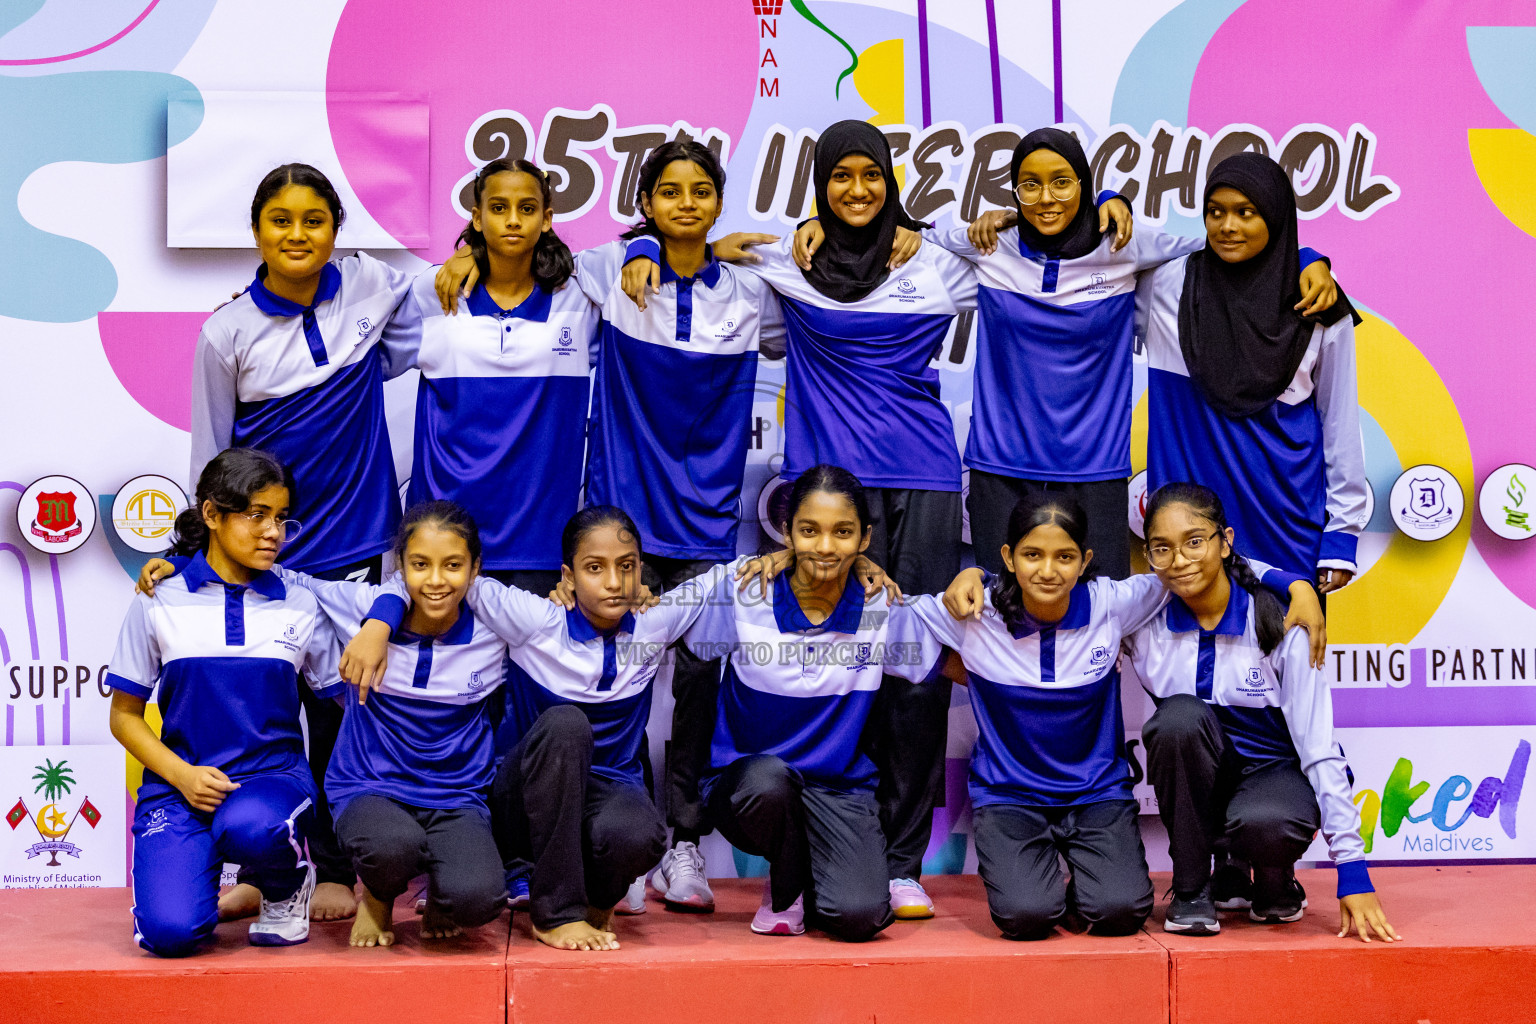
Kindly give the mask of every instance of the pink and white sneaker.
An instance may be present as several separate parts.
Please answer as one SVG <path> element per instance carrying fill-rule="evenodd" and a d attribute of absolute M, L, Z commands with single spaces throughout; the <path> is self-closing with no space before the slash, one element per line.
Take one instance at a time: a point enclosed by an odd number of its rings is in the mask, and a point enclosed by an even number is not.
<path fill-rule="evenodd" d="M 900 920 L 928 919 L 934 916 L 935 910 L 934 904 L 918 880 L 910 878 L 892 879 L 889 884 L 890 902 L 895 917 Z"/>
<path fill-rule="evenodd" d="M 804 933 L 804 916 L 803 895 L 797 898 L 790 907 L 782 911 L 774 911 L 772 907 L 771 884 L 765 882 L 764 891 L 761 904 L 755 914 L 750 927 L 754 933 L 766 935 L 799 935 Z"/>

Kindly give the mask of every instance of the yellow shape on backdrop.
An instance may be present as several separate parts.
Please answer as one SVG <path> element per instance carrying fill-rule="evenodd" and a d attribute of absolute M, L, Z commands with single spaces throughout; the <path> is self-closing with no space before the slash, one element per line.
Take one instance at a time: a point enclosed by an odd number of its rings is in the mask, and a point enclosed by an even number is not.
<path fill-rule="evenodd" d="M 128 792 L 136 796 L 143 782 L 144 766 L 131 755 L 125 753 L 126 761 L 126 783 Z M 145 707 L 145 719 L 154 733 L 159 737 L 162 733 L 162 719 L 157 703 L 152 700 Z"/>
<path fill-rule="evenodd" d="M 1527 234 L 1536 236 L 1536 136 L 1519 129 L 1468 129 L 1469 151 L 1477 174 L 1485 192 L 1504 216 Z"/>
<path fill-rule="evenodd" d="M 1455 476 L 1465 496 L 1466 510 L 1460 526 L 1443 540 L 1429 542 L 1415 541 L 1394 530 L 1387 550 L 1369 570 L 1349 587 L 1329 597 L 1329 641 L 1337 644 L 1406 643 L 1417 635 L 1442 602 L 1462 563 L 1476 509 L 1471 453 L 1459 412 L 1439 376 L 1421 352 L 1392 325 L 1366 312 L 1363 323 L 1355 330 L 1359 403 L 1381 425 L 1403 469 L 1428 462 L 1443 467 Z M 1148 400 L 1144 392 L 1134 407 L 1131 436 L 1132 474 L 1147 468 Z M 1377 501 L 1389 500 L 1388 495 L 1377 494 Z"/>
<path fill-rule="evenodd" d="M 905 82 L 904 39 L 896 38 L 876 43 L 860 53 L 858 66 L 853 73 L 853 82 L 860 96 L 875 111 L 867 121 L 875 126 L 905 124 L 904 86 Z M 904 186 L 904 169 L 898 166 L 895 171 L 898 186 Z"/>

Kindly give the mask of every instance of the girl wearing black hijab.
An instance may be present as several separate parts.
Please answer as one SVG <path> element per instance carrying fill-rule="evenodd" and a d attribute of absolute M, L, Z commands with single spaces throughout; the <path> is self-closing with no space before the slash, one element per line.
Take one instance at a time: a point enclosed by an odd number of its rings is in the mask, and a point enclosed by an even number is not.
<path fill-rule="evenodd" d="M 1205 194 L 1206 245 L 1197 252 L 1166 264 L 1146 277 L 1150 490 L 1172 481 L 1193 481 L 1215 490 L 1248 555 L 1317 580 L 1324 594 L 1345 585 L 1356 571 L 1356 545 L 1369 514 L 1355 378 L 1354 325 L 1359 319 L 1344 296 L 1315 317 L 1298 314 L 1296 199 L 1287 173 L 1266 155 L 1242 153 L 1226 159 L 1209 174 Z"/>

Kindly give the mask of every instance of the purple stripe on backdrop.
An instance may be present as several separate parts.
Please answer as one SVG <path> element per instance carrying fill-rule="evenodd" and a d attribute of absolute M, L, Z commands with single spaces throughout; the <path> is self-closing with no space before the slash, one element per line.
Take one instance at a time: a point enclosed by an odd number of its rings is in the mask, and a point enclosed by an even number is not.
<path fill-rule="evenodd" d="M 1053 55 L 1054 69 L 1054 103 L 1055 123 L 1061 123 L 1064 119 L 1062 50 L 1062 21 L 1060 0 L 1052 0 Z"/>
<path fill-rule="evenodd" d="M 931 123 L 931 102 L 929 72 L 929 51 L 927 17 L 927 0 L 917 0 L 917 11 L 920 69 L 921 104 L 922 114 L 922 127 L 927 128 Z"/>
<path fill-rule="evenodd" d="M 1000 52 L 996 18 L 995 0 L 987 0 L 985 5 L 987 21 L 994 119 L 995 123 L 1003 123 L 1002 87 L 1000 65 Z"/>
<path fill-rule="evenodd" d="M 1536 725 L 1536 687 L 1514 686 L 1490 687 L 1426 686 L 1410 672 L 1411 684 L 1401 688 L 1337 688 L 1332 690 L 1335 726 L 1343 728 L 1370 728 Z"/>
<path fill-rule="evenodd" d="M 62 714 L 62 743 L 68 746 L 71 742 L 71 696 L 70 691 L 67 687 L 64 692 L 64 698 Z"/>
<path fill-rule="evenodd" d="M 15 710 L 14 705 L 6 705 L 5 724 L 5 746 L 14 746 L 14 714 Z"/>
<path fill-rule="evenodd" d="M 62 595 L 62 586 L 58 558 L 57 554 L 50 554 L 49 558 L 56 605 L 56 613 L 59 632 L 60 654 L 62 660 L 67 662 L 69 658 L 64 602 Z"/>
<path fill-rule="evenodd" d="M 35 661 L 40 658 L 40 649 L 38 641 L 35 610 L 33 602 L 30 569 L 25 553 L 18 547 L 9 543 L 0 543 L 0 551 L 7 551 L 14 554 L 19 564 L 22 577 L 24 604 L 27 616 L 32 656 Z"/>
<path fill-rule="evenodd" d="M 45 733 L 45 728 L 44 707 L 41 703 L 36 706 L 36 719 L 37 745 L 41 746 L 46 744 Z"/>

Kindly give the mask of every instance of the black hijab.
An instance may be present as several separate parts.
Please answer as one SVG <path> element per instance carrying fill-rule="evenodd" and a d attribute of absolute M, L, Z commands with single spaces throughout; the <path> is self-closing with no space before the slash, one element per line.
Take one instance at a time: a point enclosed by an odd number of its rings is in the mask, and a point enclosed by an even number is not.
<path fill-rule="evenodd" d="M 888 141 L 879 129 L 864 121 L 846 120 L 833 124 L 819 136 L 815 149 L 812 179 L 824 240 L 804 276 L 817 291 L 835 301 L 849 303 L 863 299 L 888 276 L 887 265 L 897 226 L 918 232 L 925 226 L 909 217 L 902 206 Z M 886 182 L 886 198 L 880 211 L 870 223 L 860 228 L 849 225 L 833 213 L 826 192 L 831 173 L 839 161 L 852 154 L 862 154 L 880 165 Z"/>
<path fill-rule="evenodd" d="M 1249 199 L 1267 224 L 1270 239 L 1261 253 L 1241 263 L 1226 263 L 1208 244 L 1188 258 L 1179 309 L 1179 341 L 1187 368 L 1208 403 L 1228 417 L 1250 416 L 1269 406 L 1287 388 L 1305 356 L 1316 321 L 1328 326 L 1355 311 L 1341 291 L 1338 301 L 1321 315 L 1305 319 L 1293 308 L 1300 298 L 1296 202 L 1289 176 L 1273 159 L 1255 152 L 1243 152 L 1225 159 L 1210 173 L 1204 196 L 1206 203 L 1217 188 L 1231 187 Z"/>
<path fill-rule="evenodd" d="M 1080 143 L 1071 133 L 1055 128 L 1041 128 L 1027 134 L 1014 149 L 1010 169 L 1009 188 L 1019 214 L 1018 229 L 1022 240 L 1034 250 L 1055 259 L 1075 259 L 1092 252 L 1100 243 L 1098 207 L 1092 195 L 1092 173 Z M 1031 153 L 1039 149 L 1047 149 L 1058 154 L 1067 161 L 1081 184 L 1080 202 L 1077 214 L 1064 230 L 1053 235 L 1045 235 L 1028 222 L 1014 192 L 1022 162 Z"/>

